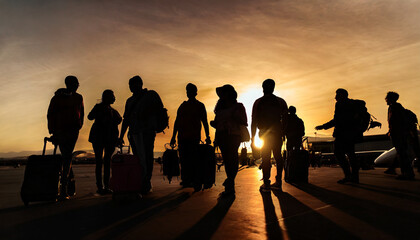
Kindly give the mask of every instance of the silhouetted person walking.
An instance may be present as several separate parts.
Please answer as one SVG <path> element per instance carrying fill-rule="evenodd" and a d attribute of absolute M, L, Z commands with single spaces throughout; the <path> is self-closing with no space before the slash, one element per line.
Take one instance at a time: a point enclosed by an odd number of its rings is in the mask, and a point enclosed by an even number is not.
<path fill-rule="evenodd" d="M 96 165 L 96 177 L 97 193 L 102 194 L 112 193 L 109 188 L 110 170 L 110 165 L 111 157 L 115 150 L 117 143 L 119 131 L 117 126 L 121 123 L 122 119 L 118 111 L 111 107 L 115 100 L 114 92 L 111 90 L 105 90 L 102 95 L 102 102 L 94 106 L 94 107 L 88 115 L 88 120 L 95 120 L 92 126 L 89 137 L 89 142 L 91 142 L 95 153 Z M 102 164 L 104 167 L 103 180 L 102 178 Z"/>
<path fill-rule="evenodd" d="M 201 125 L 203 124 L 206 136 L 206 143 L 210 144 L 211 142 L 209 134 L 209 127 L 205 105 L 196 99 L 198 89 L 193 83 L 187 83 L 186 90 L 188 101 L 183 102 L 178 109 L 176 119 L 174 125 L 173 133 L 170 144 L 175 146 L 176 142 L 176 137 L 178 133 L 178 141 L 181 166 L 181 178 L 183 187 L 189 187 L 194 186 L 198 191 L 198 183 L 194 184 L 196 178 L 195 176 L 198 169 L 195 169 L 195 162 L 200 160 L 197 152 L 199 144 L 201 140 Z M 200 185 L 200 191 L 201 189 L 201 183 Z"/>
<path fill-rule="evenodd" d="M 284 164 L 284 160 L 282 156 L 281 150 L 283 143 L 283 139 L 285 135 L 285 126 L 287 118 L 288 108 L 285 100 L 274 95 L 275 82 L 271 79 L 266 79 L 262 84 L 264 96 L 256 100 L 253 106 L 252 114 L 251 135 L 252 142 L 254 142 L 257 127 L 259 130 L 259 136 L 264 142 L 261 150 L 263 178 L 264 183 L 261 185 L 260 190 L 264 192 L 269 192 L 272 188 L 276 190 L 282 190 L 282 173 Z M 276 182 L 270 186 L 271 164 L 271 156 L 272 152 L 276 161 L 277 171 Z"/>
<path fill-rule="evenodd" d="M 138 76 L 134 76 L 129 81 L 130 90 L 133 94 L 126 102 L 125 108 L 119 141 L 120 145 L 124 143 L 123 139 L 128 127 L 129 129 L 128 138 L 134 154 L 138 157 L 143 168 L 143 187 L 142 194 L 146 194 L 152 190 L 151 180 L 153 169 L 153 162 L 154 158 L 153 154 L 154 144 L 156 133 L 156 122 L 158 111 L 163 108 L 163 104 L 159 95 L 154 90 L 143 89 L 143 80 Z"/>
<path fill-rule="evenodd" d="M 397 179 L 402 180 L 414 180 L 414 174 L 408 154 L 408 148 L 411 126 L 409 126 L 406 116 L 406 111 L 401 104 L 396 101 L 399 99 L 399 94 L 395 92 L 388 92 L 385 99 L 386 102 L 389 107 L 388 110 L 388 117 L 389 129 L 388 134 L 391 138 L 392 143 L 396 150 L 400 164 L 401 170 L 401 175 L 397 176 Z M 395 172 L 395 163 L 393 167 Z"/>
<path fill-rule="evenodd" d="M 53 134 L 53 139 L 58 145 L 63 158 L 62 174 L 61 179 L 60 196 L 60 200 L 68 199 L 67 188 L 69 177 L 71 171 L 72 155 L 80 130 L 83 124 L 84 116 L 84 110 L 83 97 L 76 92 L 79 86 L 78 79 L 74 76 L 67 76 L 65 79 L 66 88 L 61 88 L 56 91 L 55 94 L 51 100 L 48 110 L 47 116 L 48 122 L 48 127 L 50 134 Z"/>
<path fill-rule="evenodd" d="M 219 146 L 225 166 L 226 173 L 227 177 L 223 184 L 225 191 L 221 193 L 221 197 L 234 195 L 235 191 L 235 180 L 238 170 L 238 149 L 240 144 L 243 140 L 241 136 L 241 125 L 247 126 L 247 118 L 245 109 L 242 103 L 237 103 L 237 93 L 232 85 L 225 85 L 224 86 L 216 88 L 216 92 L 219 98 L 214 111 L 215 113 L 215 120 L 210 122 L 211 126 L 216 128 L 215 142 L 215 146 Z"/>
<path fill-rule="evenodd" d="M 302 145 L 302 138 L 305 134 L 305 130 L 304 123 L 301 118 L 299 118 L 296 114 L 296 109 L 294 106 L 290 106 L 289 109 L 289 113 L 287 116 L 286 136 L 287 142 L 286 147 L 287 151 L 290 151 L 294 149 L 299 150 Z"/>
<path fill-rule="evenodd" d="M 339 88 L 337 89 L 335 98 L 336 100 L 334 118 L 328 122 L 315 128 L 317 130 L 327 129 L 334 127 L 333 137 L 335 138 L 334 145 L 334 154 L 341 167 L 343 170 L 345 177 L 337 182 L 341 184 L 348 182 L 359 183 L 359 175 L 360 163 L 355 154 L 355 143 L 359 136 L 357 135 L 355 119 L 356 114 L 356 107 L 352 100 L 348 98 L 348 94 L 347 90 Z M 349 161 L 345 158 L 347 154 Z"/>

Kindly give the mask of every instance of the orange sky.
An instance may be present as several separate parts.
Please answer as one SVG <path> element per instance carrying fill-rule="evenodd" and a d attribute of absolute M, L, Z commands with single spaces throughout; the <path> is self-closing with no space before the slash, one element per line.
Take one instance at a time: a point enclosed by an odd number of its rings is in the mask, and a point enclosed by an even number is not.
<path fill-rule="evenodd" d="M 264 79 L 272 78 L 277 82 L 276 93 L 297 108 L 298 114 L 305 122 L 308 136 L 314 134 L 314 126 L 330 120 L 333 114 L 335 89 L 340 87 L 348 90 L 351 98 L 364 99 L 370 112 L 384 124 L 383 128 L 367 134 L 386 133 L 386 106 L 384 98 L 387 91 L 394 90 L 401 94 L 400 102 L 419 115 L 420 81 L 420 1 L 381 0 L 377 1 L 344 0 L 340 1 L 185 1 L 84 1 L 77 3 L 73 1 L 0 1 L 0 96 L 2 100 L 0 107 L 0 152 L 31 150 L 42 150 L 42 137 L 47 136 L 46 113 L 50 99 L 57 88 L 64 86 L 64 76 L 72 74 L 78 77 L 81 85 L 79 91 L 84 96 L 86 113 L 90 111 L 105 89 L 113 89 L 117 98 L 114 107 L 122 114 L 125 101 L 129 96 L 128 79 L 137 74 L 143 78 L 145 87 L 156 90 L 160 95 L 171 117 L 170 130 L 165 135 L 159 134 L 156 143 L 156 150 L 162 150 L 164 143 L 169 141 L 177 108 L 185 98 L 185 85 L 190 81 L 199 87 L 198 97 L 207 107 L 209 120 L 214 118 L 213 109 L 217 99 L 214 88 L 229 82 L 238 90 L 239 98 L 247 107 L 249 118 L 252 102 L 262 94 L 261 84 Z M 87 138 L 92 122 L 86 119 L 75 149 L 91 149 Z M 331 134 L 331 131 L 321 131 L 317 134 Z"/>

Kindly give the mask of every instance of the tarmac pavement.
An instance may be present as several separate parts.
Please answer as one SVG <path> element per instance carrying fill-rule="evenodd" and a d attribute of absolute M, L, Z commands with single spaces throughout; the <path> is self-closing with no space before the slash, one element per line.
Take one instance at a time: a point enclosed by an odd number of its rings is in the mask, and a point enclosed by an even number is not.
<path fill-rule="evenodd" d="M 359 184 L 350 184 L 340 185 L 335 182 L 342 177 L 341 169 L 336 167 L 310 168 L 309 184 L 292 185 L 284 182 L 282 192 L 260 193 L 259 188 L 262 175 L 258 167 L 244 168 L 238 173 L 236 184 L 236 197 L 218 199 L 219 193 L 223 191 L 222 183 L 225 178 L 224 169 L 217 173 L 216 186 L 208 190 L 194 193 L 192 188 L 182 189 L 176 179 L 170 184 L 164 179 L 160 170 L 160 165 L 155 164 L 153 180 L 153 192 L 140 199 L 116 202 L 112 200 L 111 195 L 102 196 L 95 194 L 96 190 L 94 171 L 94 165 L 74 165 L 77 195 L 71 200 L 63 202 L 54 202 L 32 203 L 26 208 L 20 199 L 19 193 L 23 178 L 24 168 L 0 167 L 0 239 L 420 239 L 420 177 L 417 172 L 416 181 L 397 181 L 394 176 L 385 175 L 382 168 L 361 171 Z M 272 171 L 273 181 L 275 174 L 275 166 Z"/>

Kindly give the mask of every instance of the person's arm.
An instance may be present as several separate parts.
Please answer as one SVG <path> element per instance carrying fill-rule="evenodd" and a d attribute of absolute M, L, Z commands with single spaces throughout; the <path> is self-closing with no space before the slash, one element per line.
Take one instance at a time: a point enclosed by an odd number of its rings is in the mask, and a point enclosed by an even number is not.
<path fill-rule="evenodd" d="M 205 132 L 206 138 L 205 140 L 206 144 L 211 144 L 211 142 L 209 130 L 209 126 L 207 118 L 207 114 L 206 109 L 204 104 L 201 106 L 203 106 L 202 111 L 202 117 L 201 121 L 202 121 Z"/>
<path fill-rule="evenodd" d="M 315 129 L 318 130 L 326 130 L 331 128 L 335 126 L 336 123 L 335 120 L 337 117 L 337 106 L 338 106 L 336 102 L 334 114 L 334 118 L 328 122 L 324 124 L 316 126 Z"/>
<path fill-rule="evenodd" d="M 122 118 L 118 111 L 114 109 L 112 109 L 113 113 L 114 122 L 117 126 L 118 125 L 122 122 Z"/>
<path fill-rule="evenodd" d="M 80 94 L 81 99 L 80 114 L 80 129 L 82 128 L 84 121 L 84 105 L 83 98 Z"/>
<path fill-rule="evenodd" d="M 120 146 L 124 144 L 124 137 L 129 125 L 129 119 L 130 111 L 128 109 L 129 102 L 128 100 L 126 101 L 125 110 L 123 116 L 122 126 L 121 127 L 120 136 L 118 140 L 118 145 Z"/>
<path fill-rule="evenodd" d="M 48 128 L 50 134 L 54 134 L 55 130 L 55 124 L 56 118 L 55 120 L 56 110 L 56 106 L 55 97 L 53 97 L 50 102 L 50 104 L 48 108 L 47 114 Z"/>
<path fill-rule="evenodd" d="M 257 106 L 258 102 L 257 102 L 258 100 L 254 103 L 252 111 L 251 129 L 251 140 L 252 144 L 254 142 L 254 138 L 256 133 L 257 125 Z"/>
<path fill-rule="evenodd" d="M 328 122 L 324 124 L 316 126 L 315 129 L 318 130 L 326 130 L 335 126 L 335 120 L 333 119 Z"/>
<path fill-rule="evenodd" d="M 301 136 L 305 136 L 305 128 L 304 123 L 302 119 L 300 119 L 301 124 L 302 128 L 302 131 Z"/>
<path fill-rule="evenodd" d="M 279 97 L 281 106 L 281 113 L 280 111 L 281 117 L 281 131 L 283 134 L 283 138 L 285 135 L 287 125 L 288 117 L 288 106 L 284 99 L 280 98 Z"/>
<path fill-rule="evenodd" d="M 89 113 L 87 117 L 89 120 L 94 120 L 96 118 L 97 112 L 97 104 L 96 104 Z"/>
<path fill-rule="evenodd" d="M 172 136 L 170 143 L 171 146 L 174 146 L 176 143 L 176 136 L 178 132 L 178 127 L 179 129 L 178 124 L 179 124 L 178 122 L 178 118 L 181 106 L 180 106 L 177 111 L 177 115 L 175 120 L 174 123 L 173 131 Z"/>
<path fill-rule="evenodd" d="M 237 108 L 236 115 L 238 117 L 237 119 L 239 124 L 242 125 L 248 126 L 247 119 L 246 111 L 245 108 L 242 103 L 240 103 Z"/>

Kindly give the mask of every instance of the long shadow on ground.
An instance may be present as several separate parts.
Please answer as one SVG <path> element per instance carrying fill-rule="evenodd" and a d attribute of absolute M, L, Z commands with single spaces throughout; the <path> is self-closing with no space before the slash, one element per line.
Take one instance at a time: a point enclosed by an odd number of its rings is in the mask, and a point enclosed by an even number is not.
<path fill-rule="evenodd" d="M 109 239 L 117 237 L 131 228 L 158 214 L 166 209 L 172 209 L 189 198 L 189 194 L 184 192 L 180 193 L 175 192 L 157 199 L 146 198 L 135 201 L 126 202 L 123 204 L 117 204 L 111 200 L 98 203 L 96 199 L 86 201 L 83 207 L 77 208 L 44 217 L 34 219 L 2 230 L 2 239 L 80 239 L 84 237 L 91 236 L 94 238 Z M 55 207 L 44 206 L 36 211 L 50 211 L 55 209 Z M 25 214 L 24 210 L 19 209 L 16 214 Z"/>
<path fill-rule="evenodd" d="M 318 213 L 317 211 L 309 207 L 298 200 L 287 192 L 273 191 L 273 192 L 278 199 L 284 223 L 289 239 L 343 239 L 358 239 L 355 235 L 336 224 L 332 221 Z"/>
<path fill-rule="evenodd" d="M 294 185 L 298 188 L 328 204 L 330 204 L 344 212 L 363 221 L 380 230 L 391 235 L 396 238 L 401 239 L 413 239 L 414 235 L 416 237 L 420 236 L 420 214 L 415 212 L 411 212 L 389 206 L 386 206 L 374 201 L 358 198 L 345 194 L 323 188 L 310 184 L 303 184 L 301 185 Z"/>
<path fill-rule="evenodd" d="M 216 231 L 235 199 L 235 195 L 230 197 L 220 198 L 215 206 L 200 220 L 188 230 L 180 235 L 176 239 L 182 240 L 187 239 L 210 239 Z"/>
<path fill-rule="evenodd" d="M 281 228 L 279 224 L 279 219 L 276 214 L 271 194 L 271 192 L 266 193 L 262 192 L 261 192 L 264 208 L 265 217 L 266 225 L 267 239 L 275 239 L 279 240 L 283 239 L 282 229 Z"/>

